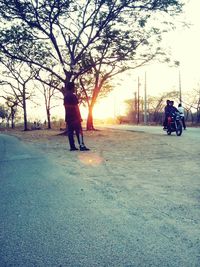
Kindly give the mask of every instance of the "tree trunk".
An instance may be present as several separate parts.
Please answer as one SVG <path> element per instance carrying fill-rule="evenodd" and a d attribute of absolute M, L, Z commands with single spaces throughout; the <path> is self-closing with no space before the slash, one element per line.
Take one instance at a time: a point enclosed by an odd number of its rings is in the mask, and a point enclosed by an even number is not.
<path fill-rule="evenodd" d="M 197 123 L 199 123 L 200 121 L 200 110 L 197 110 Z"/>
<path fill-rule="evenodd" d="M 28 130 L 27 117 L 26 102 L 25 95 L 24 93 L 23 100 L 23 104 L 24 118 L 24 131 L 27 131 Z"/>
<path fill-rule="evenodd" d="M 193 125 L 194 122 L 194 117 L 192 111 L 190 111 L 191 113 L 191 119 Z"/>
<path fill-rule="evenodd" d="M 13 130 L 15 127 L 14 121 L 15 111 L 13 107 L 11 107 L 11 126 Z"/>
<path fill-rule="evenodd" d="M 6 120 L 6 126 L 8 129 L 10 124 L 9 121 L 9 116 Z"/>
<path fill-rule="evenodd" d="M 48 108 L 47 111 L 47 117 L 48 125 L 48 129 L 51 129 L 51 123 L 50 116 L 50 112 Z"/>
<path fill-rule="evenodd" d="M 93 106 L 89 106 L 89 110 L 87 120 L 87 126 L 86 127 L 87 131 L 90 131 L 95 130 L 93 123 Z"/>

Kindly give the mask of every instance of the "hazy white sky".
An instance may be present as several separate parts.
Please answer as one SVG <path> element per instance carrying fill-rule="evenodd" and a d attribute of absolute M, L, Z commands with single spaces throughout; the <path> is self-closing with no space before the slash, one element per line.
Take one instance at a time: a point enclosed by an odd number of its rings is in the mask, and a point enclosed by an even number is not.
<path fill-rule="evenodd" d="M 183 97 L 185 92 L 197 87 L 200 82 L 200 15 L 199 17 L 200 4 L 200 0 L 185 0 L 186 3 L 184 8 L 184 12 L 180 17 L 176 18 L 176 30 L 167 34 L 163 41 L 163 46 L 171 49 L 172 57 L 176 60 L 180 61 L 181 85 L 182 85 Z M 139 69 L 139 70 L 130 72 L 129 74 L 124 76 L 124 81 L 122 81 L 122 85 L 117 88 L 107 99 L 102 100 L 96 109 L 96 114 L 100 115 L 102 110 L 107 110 L 107 114 L 113 115 L 115 113 L 120 113 L 124 108 L 122 99 L 133 98 L 134 93 L 137 89 L 137 82 L 138 76 L 140 76 L 141 86 L 141 97 L 144 86 L 144 76 L 146 70 L 147 80 L 147 95 L 157 95 L 163 92 L 179 88 L 179 68 L 171 67 L 166 64 L 160 64 L 152 63 L 150 66 Z M 191 25 L 188 27 L 183 27 L 183 21 Z"/>

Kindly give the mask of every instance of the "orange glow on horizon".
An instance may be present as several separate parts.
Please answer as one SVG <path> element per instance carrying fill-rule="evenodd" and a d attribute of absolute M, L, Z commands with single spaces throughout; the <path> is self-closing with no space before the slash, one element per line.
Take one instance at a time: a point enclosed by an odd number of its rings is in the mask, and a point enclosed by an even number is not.
<path fill-rule="evenodd" d="M 98 102 L 94 107 L 93 112 L 93 118 L 96 119 L 104 119 L 115 118 L 120 115 L 125 115 L 126 111 L 126 105 L 124 102 L 125 99 L 121 99 L 120 101 L 120 95 L 117 94 L 116 93 L 114 97 L 112 94 Z M 82 117 L 84 119 L 86 119 L 88 114 L 88 109 L 84 107 L 80 106 Z"/>

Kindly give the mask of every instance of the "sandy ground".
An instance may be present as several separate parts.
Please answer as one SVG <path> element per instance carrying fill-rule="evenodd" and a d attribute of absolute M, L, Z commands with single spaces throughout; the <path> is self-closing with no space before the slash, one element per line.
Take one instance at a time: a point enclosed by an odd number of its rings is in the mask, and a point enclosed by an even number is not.
<path fill-rule="evenodd" d="M 161 253 L 169 255 L 169 264 L 166 263 L 159 266 L 200 266 L 200 164 L 199 166 L 200 147 L 194 139 L 187 140 L 187 135 L 183 135 L 182 137 L 168 136 L 162 133 L 158 136 L 140 132 L 103 129 L 92 132 L 84 132 L 85 143 L 92 150 L 88 152 L 70 152 L 67 137 L 60 135 L 60 131 L 54 130 L 43 130 L 23 132 L 18 131 L 6 132 L 18 137 L 28 143 L 32 144 L 44 153 L 68 173 L 72 175 L 84 185 L 84 190 L 95 190 L 106 202 L 111 204 L 112 209 L 104 211 L 124 220 L 124 225 L 131 226 L 128 222 L 134 219 L 142 237 L 144 245 L 149 249 L 149 255 L 154 253 L 157 258 Z M 134 227 L 130 229 L 130 238 L 135 232 Z M 170 258 L 174 254 L 173 265 Z M 150 264 L 148 264 L 140 266 L 154 266 Z"/>

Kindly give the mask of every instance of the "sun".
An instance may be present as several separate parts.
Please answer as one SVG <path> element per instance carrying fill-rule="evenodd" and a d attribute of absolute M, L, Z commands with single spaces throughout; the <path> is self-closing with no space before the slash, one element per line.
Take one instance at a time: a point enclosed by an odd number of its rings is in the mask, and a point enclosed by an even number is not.
<path fill-rule="evenodd" d="M 111 94 L 107 97 L 102 99 L 94 106 L 93 113 L 93 118 L 95 119 L 99 119 L 104 120 L 102 119 L 116 118 L 116 117 L 121 115 L 125 115 L 126 111 L 126 108 L 125 99 L 121 99 L 121 95 L 119 95 L 115 93 Z M 86 119 L 88 114 L 88 109 L 81 106 L 81 113 L 83 118 Z"/>

